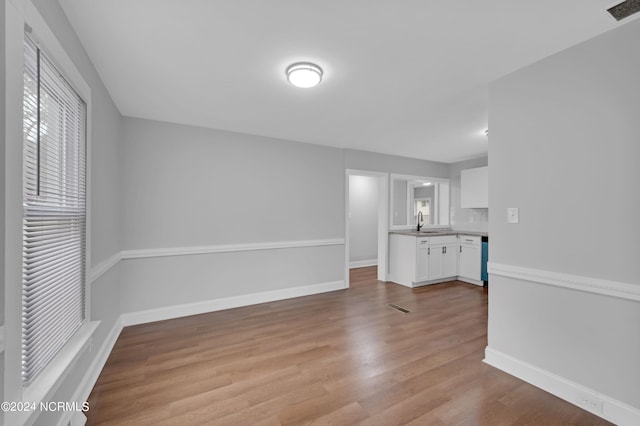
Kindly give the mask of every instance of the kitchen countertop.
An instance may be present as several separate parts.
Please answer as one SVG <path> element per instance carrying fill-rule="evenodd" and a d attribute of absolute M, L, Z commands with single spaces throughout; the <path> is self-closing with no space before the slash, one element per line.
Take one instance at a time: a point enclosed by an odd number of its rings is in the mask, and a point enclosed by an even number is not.
<path fill-rule="evenodd" d="M 389 234 L 394 234 L 411 236 L 418 237 L 443 236 L 454 235 L 468 235 L 484 237 L 488 237 L 488 232 L 471 231 L 467 231 L 447 229 L 441 229 L 433 230 L 429 229 L 425 231 L 407 230 L 393 230 L 389 231 Z"/>

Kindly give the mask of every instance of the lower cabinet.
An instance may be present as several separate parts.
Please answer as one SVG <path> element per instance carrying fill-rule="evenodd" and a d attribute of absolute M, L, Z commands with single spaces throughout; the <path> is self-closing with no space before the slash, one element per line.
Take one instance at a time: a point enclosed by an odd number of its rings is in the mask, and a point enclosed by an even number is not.
<path fill-rule="evenodd" d="M 390 234 L 390 244 L 389 251 L 390 255 L 389 270 L 390 281 L 412 287 L 444 281 L 448 278 L 455 279 L 457 272 L 457 249 L 458 245 L 456 235 L 428 237 L 420 237 L 398 234 Z"/>
<path fill-rule="evenodd" d="M 417 282 L 429 280 L 430 272 L 430 253 L 429 238 L 417 238 L 416 248 L 417 264 L 416 274 L 414 282 Z"/>
<path fill-rule="evenodd" d="M 442 278 L 455 277 L 457 274 L 457 240 L 456 236 L 446 236 L 442 237 L 432 237 L 430 242 L 429 265 L 429 270 L 428 279 L 433 280 Z"/>
<path fill-rule="evenodd" d="M 481 258 L 482 254 L 481 237 L 477 236 L 463 235 L 459 235 L 459 240 L 460 246 L 458 256 L 458 276 L 460 280 L 478 285 L 482 285 L 481 276 L 481 268 L 482 262 Z"/>
<path fill-rule="evenodd" d="M 481 243 L 481 237 L 477 236 L 464 234 L 426 237 L 401 234 L 390 234 L 389 245 L 389 280 L 396 283 L 411 287 L 437 283 L 455 279 L 482 286 L 481 275 L 482 254 Z"/>

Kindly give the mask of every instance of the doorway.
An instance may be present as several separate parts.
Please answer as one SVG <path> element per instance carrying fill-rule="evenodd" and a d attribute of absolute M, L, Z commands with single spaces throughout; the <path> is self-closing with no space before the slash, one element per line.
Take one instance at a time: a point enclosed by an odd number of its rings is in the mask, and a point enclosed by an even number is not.
<path fill-rule="evenodd" d="M 377 279 L 386 282 L 388 234 L 388 181 L 389 177 L 387 173 L 358 170 L 347 170 L 345 184 L 345 289 L 350 286 L 350 269 L 353 268 L 377 265 Z"/>

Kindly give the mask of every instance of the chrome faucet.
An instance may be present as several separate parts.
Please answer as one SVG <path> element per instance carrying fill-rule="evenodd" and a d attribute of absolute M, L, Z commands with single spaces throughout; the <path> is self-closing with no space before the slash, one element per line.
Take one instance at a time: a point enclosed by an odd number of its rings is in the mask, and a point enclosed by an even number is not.
<path fill-rule="evenodd" d="M 421 229 L 423 225 L 421 225 L 421 222 L 423 222 L 423 215 L 422 211 L 420 211 L 418 212 L 417 227 L 417 228 L 418 233 Z"/>

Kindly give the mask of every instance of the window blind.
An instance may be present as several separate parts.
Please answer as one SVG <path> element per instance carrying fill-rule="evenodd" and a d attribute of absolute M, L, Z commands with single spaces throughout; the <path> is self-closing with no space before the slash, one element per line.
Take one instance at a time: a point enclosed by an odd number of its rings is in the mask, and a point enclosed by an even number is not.
<path fill-rule="evenodd" d="M 48 364 L 85 320 L 85 263 L 86 203 L 85 199 L 86 167 L 86 105 L 49 59 L 29 37 L 25 34 L 24 51 L 23 152 L 23 272 L 22 295 L 22 378 L 24 386 L 30 384 Z"/>

